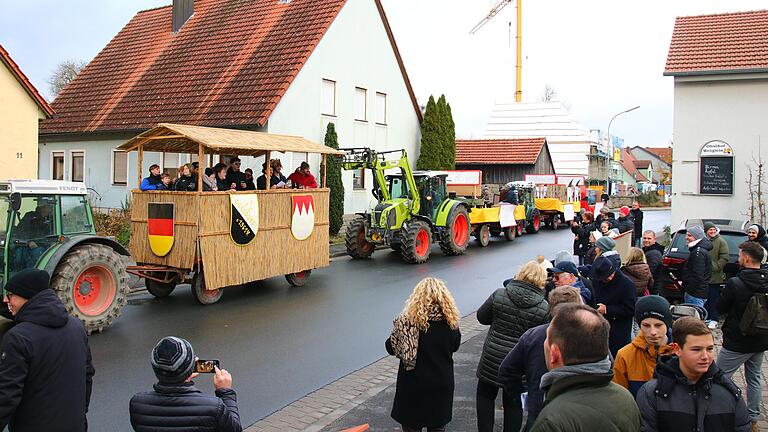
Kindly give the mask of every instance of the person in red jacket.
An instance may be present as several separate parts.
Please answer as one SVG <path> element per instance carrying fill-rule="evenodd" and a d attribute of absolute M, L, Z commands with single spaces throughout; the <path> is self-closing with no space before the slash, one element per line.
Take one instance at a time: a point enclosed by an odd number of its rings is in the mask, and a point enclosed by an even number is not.
<path fill-rule="evenodd" d="M 302 162 L 299 168 L 298 168 L 287 178 L 293 183 L 294 187 L 303 188 L 318 188 L 317 182 L 315 178 L 311 173 L 307 162 Z"/>

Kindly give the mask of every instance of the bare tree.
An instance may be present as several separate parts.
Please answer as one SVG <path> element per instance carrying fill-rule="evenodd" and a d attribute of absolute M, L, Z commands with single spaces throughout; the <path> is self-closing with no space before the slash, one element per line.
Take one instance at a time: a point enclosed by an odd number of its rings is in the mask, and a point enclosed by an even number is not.
<path fill-rule="evenodd" d="M 60 63 L 47 81 L 48 82 L 51 95 L 55 98 L 79 73 L 86 65 L 86 62 L 79 60 L 65 60 Z"/>
<path fill-rule="evenodd" d="M 548 102 L 556 100 L 558 97 L 557 91 L 553 87 L 548 84 L 546 84 L 540 96 L 540 101 L 544 102 Z"/>
<path fill-rule="evenodd" d="M 765 166 L 761 153 L 761 150 L 758 146 L 758 154 L 756 158 L 753 152 L 751 164 L 747 164 L 748 175 L 746 180 L 749 196 L 749 206 L 744 216 L 749 216 L 751 221 L 765 225 L 768 217 L 768 211 L 766 204 L 764 193 L 764 186 L 768 185 L 768 179 L 766 179 Z"/>

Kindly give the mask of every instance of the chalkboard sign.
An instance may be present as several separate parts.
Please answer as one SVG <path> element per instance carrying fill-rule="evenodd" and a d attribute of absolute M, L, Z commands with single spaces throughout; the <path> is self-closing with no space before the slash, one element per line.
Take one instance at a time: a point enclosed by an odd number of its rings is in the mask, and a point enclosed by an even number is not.
<path fill-rule="evenodd" d="M 718 157 L 700 157 L 700 194 L 725 195 L 733 195 L 734 167 L 733 163 L 734 158 L 729 156 L 722 156 Z"/>

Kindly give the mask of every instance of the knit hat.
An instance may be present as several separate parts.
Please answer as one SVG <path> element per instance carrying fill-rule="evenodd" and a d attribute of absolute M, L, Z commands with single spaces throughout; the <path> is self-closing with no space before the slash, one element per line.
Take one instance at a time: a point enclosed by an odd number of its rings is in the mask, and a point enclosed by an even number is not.
<path fill-rule="evenodd" d="M 630 210 L 628 206 L 622 206 L 619 211 L 621 216 L 626 217 L 630 214 Z"/>
<path fill-rule="evenodd" d="M 591 234 L 594 238 L 596 242 L 598 240 L 602 237 L 603 237 L 602 233 L 599 231 L 596 230 L 591 232 Z"/>
<path fill-rule="evenodd" d="M 151 364 L 154 372 L 159 382 L 171 384 L 184 382 L 191 375 L 194 369 L 195 359 L 195 355 L 192 347 L 190 343 L 184 339 L 171 336 L 168 336 L 160 340 L 157 345 L 153 348 L 151 355 Z"/>
<path fill-rule="evenodd" d="M 702 227 L 697 225 L 698 226 L 693 226 L 689 228 L 688 227 L 687 233 L 691 234 L 696 240 L 697 240 L 701 239 L 705 237 L 705 233 Z"/>
<path fill-rule="evenodd" d="M 635 319 L 638 325 L 646 318 L 655 318 L 664 322 L 668 328 L 672 328 L 673 317 L 670 308 L 669 302 L 663 297 L 656 295 L 650 295 L 639 298 L 635 306 Z"/>
<path fill-rule="evenodd" d="M 565 250 L 561 250 L 556 253 L 555 258 L 553 264 L 556 265 L 559 263 L 563 262 L 567 262 L 576 263 L 576 261 L 571 253 Z"/>
<path fill-rule="evenodd" d="M 615 260 L 610 257 L 600 255 L 594 262 L 592 266 L 592 273 L 597 280 L 604 281 L 610 276 L 618 270 L 618 264 Z"/>
<path fill-rule="evenodd" d="M 610 209 L 606 206 L 602 206 L 599 212 L 604 215 L 610 212 Z"/>
<path fill-rule="evenodd" d="M 5 286 L 5 290 L 26 299 L 30 299 L 37 294 L 49 288 L 50 278 L 48 272 L 41 270 L 32 268 L 23 270 L 17 273 L 10 278 Z"/>
<path fill-rule="evenodd" d="M 596 244 L 595 242 L 596 247 L 600 248 L 602 252 L 614 250 L 616 244 L 614 240 L 607 236 L 602 236 L 601 238 L 597 239 Z"/>
<path fill-rule="evenodd" d="M 750 230 L 754 229 L 757 233 L 757 238 L 759 239 L 766 235 L 766 232 L 764 228 L 759 224 L 753 224 L 749 226 L 748 230 Z"/>
<path fill-rule="evenodd" d="M 708 229 L 715 228 L 717 227 L 711 222 L 705 222 L 703 225 L 704 231 L 706 232 L 710 230 Z"/>

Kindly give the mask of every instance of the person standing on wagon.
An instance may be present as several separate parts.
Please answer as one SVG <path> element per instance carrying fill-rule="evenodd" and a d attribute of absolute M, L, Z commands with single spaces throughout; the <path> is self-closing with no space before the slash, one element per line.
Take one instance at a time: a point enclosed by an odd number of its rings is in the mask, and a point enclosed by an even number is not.
<path fill-rule="evenodd" d="M 461 334 L 459 328 L 459 313 L 454 300 L 443 281 L 428 276 L 418 283 L 406 302 L 403 312 L 394 319 L 392 333 L 385 343 L 386 351 L 400 359 L 395 395 L 391 415 L 394 420 L 401 424 L 404 432 L 421 431 L 424 427 L 429 432 L 441 432 L 446 430 L 446 425 L 451 421 L 454 387 L 453 353 L 458 350 L 461 340 Z"/>
<path fill-rule="evenodd" d="M 309 164 L 305 161 L 287 178 L 293 183 L 293 187 L 308 189 L 309 188 L 318 188 L 317 182 L 315 178 L 311 173 Z"/>
<path fill-rule="evenodd" d="M 150 172 L 149 176 L 143 179 L 140 185 L 140 190 L 143 191 L 158 190 L 159 186 L 162 182 L 161 176 L 160 169 L 159 165 L 154 164 L 149 167 Z"/>

